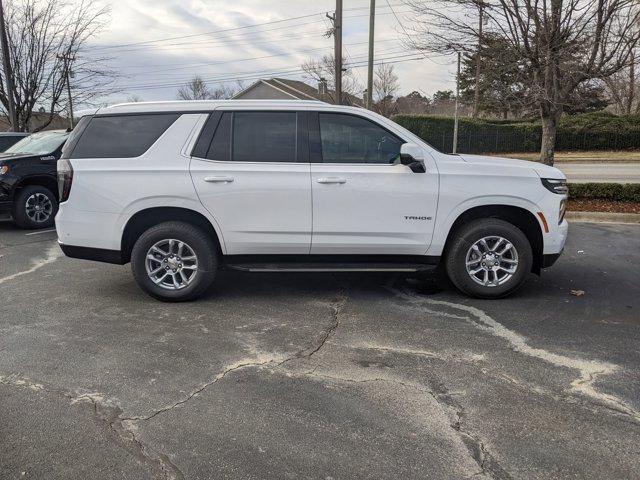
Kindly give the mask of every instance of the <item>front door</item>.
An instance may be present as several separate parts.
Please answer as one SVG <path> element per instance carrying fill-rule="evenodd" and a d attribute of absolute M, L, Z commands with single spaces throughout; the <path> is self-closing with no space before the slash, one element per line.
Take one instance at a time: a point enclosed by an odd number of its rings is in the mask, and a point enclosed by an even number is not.
<path fill-rule="evenodd" d="M 372 120 L 352 114 L 320 112 L 310 132 L 316 132 L 317 154 L 321 163 L 311 163 L 313 203 L 313 230 L 311 254 L 425 255 L 431 241 L 437 204 L 438 177 L 436 172 L 414 173 L 409 167 L 395 163 L 404 140 Z"/>
<path fill-rule="evenodd" d="M 212 114 L 201 135 L 201 139 L 209 134 L 212 140 L 204 145 L 198 140 L 191 162 L 191 175 L 200 200 L 221 227 L 227 255 L 272 254 L 309 254 L 311 240 L 311 207 L 310 168 L 308 161 L 308 150 L 297 143 L 307 141 L 297 131 L 306 131 L 306 126 L 298 124 L 306 120 L 306 116 L 292 111 L 226 111 Z"/>

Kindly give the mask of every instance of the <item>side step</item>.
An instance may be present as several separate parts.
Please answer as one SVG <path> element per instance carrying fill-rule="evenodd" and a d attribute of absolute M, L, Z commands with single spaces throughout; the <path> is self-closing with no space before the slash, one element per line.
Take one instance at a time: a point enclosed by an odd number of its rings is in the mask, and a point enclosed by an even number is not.
<path fill-rule="evenodd" d="M 248 272 L 268 272 L 272 273 L 277 272 L 406 272 L 410 273 L 434 269 L 435 265 L 415 263 L 380 263 L 376 264 L 360 263 L 234 263 L 225 264 L 225 267 L 230 269 Z"/>

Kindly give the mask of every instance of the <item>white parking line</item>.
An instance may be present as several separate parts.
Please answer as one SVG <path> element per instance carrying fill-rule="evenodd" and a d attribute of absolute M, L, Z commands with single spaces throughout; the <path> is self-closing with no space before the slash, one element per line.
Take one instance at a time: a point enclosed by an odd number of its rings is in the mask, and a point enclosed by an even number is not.
<path fill-rule="evenodd" d="M 51 229 L 47 230 L 43 230 L 27 233 L 24 235 L 27 236 L 40 234 L 54 232 L 57 230 L 55 229 Z"/>

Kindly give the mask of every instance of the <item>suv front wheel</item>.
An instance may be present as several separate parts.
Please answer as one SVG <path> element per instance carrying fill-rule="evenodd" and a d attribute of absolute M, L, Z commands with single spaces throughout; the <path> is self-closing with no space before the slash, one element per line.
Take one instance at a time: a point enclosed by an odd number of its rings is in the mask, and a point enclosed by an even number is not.
<path fill-rule="evenodd" d="M 446 271 L 453 284 L 464 293 L 474 297 L 490 299 L 504 297 L 512 293 L 523 285 L 532 268 L 533 259 L 532 248 L 525 234 L 518 228 L 512 224 L 499 219 L 487 218 L 474 220 L 457 231 L 446 255 Z"/>
<path fill-rule="evenodd" d="M 180 222 L 165 222 L 149 229 L 142 234 L 136 242 L 131 252 L 131 264 L 134 277 L 139 286 L 150 296 L 163 301 L 176 302 L 192 300 L 203 294 L 213 283 L 218 266 L 217 249 L 211 238 L 199 228 L 191 224 Z"/>
<path fill-rule="evenodd" d="M 28 185 L 20 190 L 16 195 L 13 204 L 13 219 L 20 228 L 31 229 L 46 228 L 54 225 L 54 219 L 58 209 L 58 203 L 56 197 L 48 188 L 38 185 Z"/>

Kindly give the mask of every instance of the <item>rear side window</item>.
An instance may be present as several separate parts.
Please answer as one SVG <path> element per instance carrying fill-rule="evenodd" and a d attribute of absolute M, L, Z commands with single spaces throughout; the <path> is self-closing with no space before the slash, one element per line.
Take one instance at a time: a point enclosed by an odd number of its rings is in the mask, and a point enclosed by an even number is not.
<path fill-rule="evenodd" d="M 296 112 L 234 112 L 233 117 L 233 142 L 232 157 L 233 161 L 250 162 L 296 162 L 297 116 Z"/>
<path fill-rule="evenodd" d="M 173 114 L 155 114 L 100 116 L 92 118 L 85 128 L 83 132 L 79 132 L 79 137 L 69 158 L 129 158 L 139 156 L 146 152 L 157 139 L 173 124 L 180 115 Z"/>

